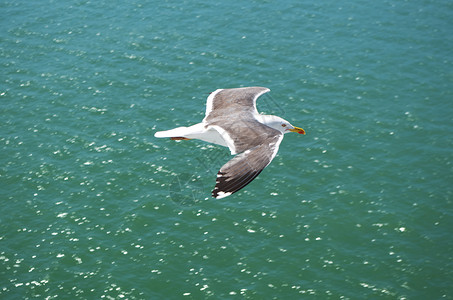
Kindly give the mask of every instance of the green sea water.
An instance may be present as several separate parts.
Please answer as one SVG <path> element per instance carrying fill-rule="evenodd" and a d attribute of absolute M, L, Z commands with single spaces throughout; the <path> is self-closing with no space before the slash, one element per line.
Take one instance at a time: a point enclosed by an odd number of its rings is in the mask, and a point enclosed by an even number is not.
<path fill-rule="evenodd" d="M 453 2 L 440 0 L 326 1 L 265 0 L 261 1 L 105 1 L 3 0 L 0 4 L 0 210 L 0 299 L 453 299 Z M 264 85 L 272 90 L 258 100 L 259 111 L 278 115 L 306 130 L 307 135 L 287 134 L 275 159 L 250 185 L 232 196 L 217 201 L 210 196 L 218 169 L 231 158 L 228 149 L 198 141 L 173 141 L 153 138 L 154 132 L 198 123 L 204 116 L 206 98 L 214 89 Z"/>

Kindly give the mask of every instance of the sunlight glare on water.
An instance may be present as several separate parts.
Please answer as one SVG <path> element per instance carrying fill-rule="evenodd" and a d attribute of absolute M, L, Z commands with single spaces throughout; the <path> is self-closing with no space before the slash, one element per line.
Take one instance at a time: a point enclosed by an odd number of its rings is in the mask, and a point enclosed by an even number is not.
<path fill-rule="evenodd" d="M 311 295 L 318 299 L 449 299 L 453 297 L 452 184 L 453 180 L 452 97 L 452 3 L 426 0 L 366 2 L 327 1 L 231 2 L 204 1 L 151 3 L 140 1 L 5 1 L 0 6 L 3 12 L 0 53 L 1 150 L 0 295 L 2 299 L 59 298 L 90 299 L 192 299 L 241 297 L 247 299 L 301 299 Z M 287 134 L 275 159 L 250 185 L 233 195 L 218 201 L 210 197 L 218 169 L 231 158 L 228 149 L 198 141 L 173 141 L 153 138 L 156 131 L 199 123 L 204 116 L 206 98 L 214 89 L 264 85 L 272 91 L 258 100 L 259 111 L 277 115 L 306 130 L 307 135 Z"/>

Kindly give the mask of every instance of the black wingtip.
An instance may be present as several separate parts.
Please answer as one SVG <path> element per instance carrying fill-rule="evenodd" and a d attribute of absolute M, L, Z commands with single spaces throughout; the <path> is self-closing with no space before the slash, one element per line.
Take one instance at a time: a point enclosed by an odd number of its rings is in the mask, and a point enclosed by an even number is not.
<path fill-rule="evenodd" d="M 233 192 L 222 189 L 223 183 L 226 181 L 225 174 L 219 171 L 217 174 L 216 186 L 215 187 L 212 191 L 212 197 L 219 199 L 226 197 L 230 195 L 235 192 Z"/>
<path fill-rule="evenodd" d="M 262 170 L 251 172 L 246 173 L 236 178 L 227 177 L 224 173 L 218 172 L 217 176 L 216 185 L 212 192 L 212 196 L 217 199 L 220 199 L 229 196 L 245 187 L 251 182 L 260 174 Z"/>

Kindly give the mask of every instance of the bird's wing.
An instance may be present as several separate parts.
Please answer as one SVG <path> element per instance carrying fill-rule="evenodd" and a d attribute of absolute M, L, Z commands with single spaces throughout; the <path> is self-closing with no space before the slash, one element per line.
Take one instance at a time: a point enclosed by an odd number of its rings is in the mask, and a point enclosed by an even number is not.
<path fill-rule="evenodd" d="M 231 195 L 244 187 L 257 177 L 260 173 L 272 160 L 278 151 L 279 146 L 283 138 L 283 134 L 278 132 L 278 135 L 270 136 L 263 141 L 262 144 L 256 146 L 237 155 L 223 166 L 221 168 L 217 175 L 216 186 L 212 192 L 212 196 L 218 199 Z"/>
<path fill-rule="evenodd" d="M 257 113 L 256 106 L 256 101 L 258 97 L 265 93 L 271 91 L 267 88 L 263 87 L 244 87 L 246 88 L 219 89 L 211 93 L 207 100 L 206 107 L 206 114 L 203 121 L 208 122 L 215 119 L 220 116 L 229 116 L 240 115 L 249 117 Z"/>

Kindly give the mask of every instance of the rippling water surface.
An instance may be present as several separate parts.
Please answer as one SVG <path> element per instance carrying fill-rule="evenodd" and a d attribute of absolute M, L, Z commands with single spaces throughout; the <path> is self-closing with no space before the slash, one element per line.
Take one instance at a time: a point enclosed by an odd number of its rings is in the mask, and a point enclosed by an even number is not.
<path fill-rule="evenodd" d="M 0 295 L 2 299 L 205 299 L 243 298 L 250 299 L 453 299 L 453 152 L 453 56 L 453 4 L 447 1 L 245 1 L 4 1 L 0 4 L 2 15 L 0 37 L 0 108 L 2 116 L 0 120 Z M 243 190 L 221 201 L 210 198 L 217 170 L 230 158 L 227 149 L 195 141 L 176 142 L 152 137 L 155 131 L 197 123 L 204 117 L 206 96 L 215 89 L 243 86 L 266 86 L 273 91 L 259 100 L 258 109 L 266 113 L 276 114 L 305 129 L 308 135 L 287 134 L 275 159 L 259 177 Z"/>

